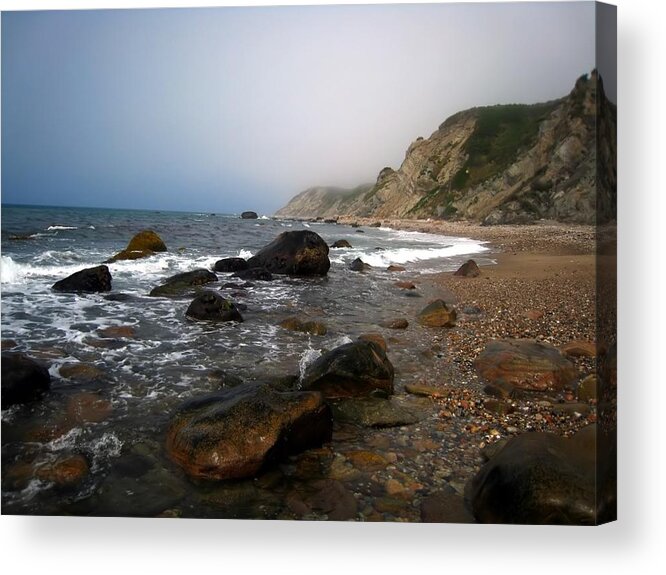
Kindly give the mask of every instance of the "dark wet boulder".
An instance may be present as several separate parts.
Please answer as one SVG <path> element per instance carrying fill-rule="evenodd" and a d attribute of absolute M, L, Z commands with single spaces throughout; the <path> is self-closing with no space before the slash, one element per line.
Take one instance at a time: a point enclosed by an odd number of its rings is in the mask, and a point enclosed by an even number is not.
<path fill-rule="evenodd" d="M 278 392 L 266 384 L 250 383 L 190 400 L 178 409 L 167 430 L 166 449 L 171 459 L 191 477 L 212 480 L 235 479 L 253 477 L 270 465 L 289 455 L 320 446 L 331 439 L 332 423 L 330 408 L 324 403 L 320 393 L 299 391 L 291 392 Z"/>
<path fill-rule="evenodd" d="M 590 425 L 568 439 L 549 433 L 529 432 L 510 439 L 481 469 L 467 485 L 466 498 L 477 521 L 487 523 L 591 525 L 604 520 L 606 514 L 613 507 L 614 494 L 605 488 L 599 493 L 596 441 L 596 425 Z M 601 476 L 613 477 L 611 470 L 602 470 Z"/>
<path fill-rule="evenodd" d="M 144 230 L 135 235 L 130 241 L 128 245 L 125 249 L 108 259 L 105 263 L 112 263 L 121 260 L 132 260 L 144 258 L 152 255 L 158 252 L 167 252 L 167 247 L 163 241 L 156 232 L 149 230 Z"/>
<path fill-rule="evenodd" d="M 417 319 L 420 324 L 427 327 L 454 327 L 456 318 L 456 309 L 450 308 L 443 300 L 439 299 L 432 302 L 420 312 Z"/>
<path fill-rule="evenodd" d="M 258 218 L 258 214 L 256 212 L 252 211 L 246 211 L 242 212 L 241 217 L 243 219 L 256 219 Z"/>
<path fill-rule="evenodd" d="M 197 296 L 193 300 L 186 311 L 186 316 L 191 319 L 209 321 L 233 321 L 242 322 L 243 318 L 234 303 L 226 299 L 219 294 L 209 290 L 205 290 Z"/>
<path fill-rule="evenodd" d="M 570 361 L 555 347 L 546 343 L 528 339 L 509 339 L 505 340 L 495 340 L 488 343 L 483 351 L 476 359 L 474 363 L 477 372 L 481 378 L 491 385 L 501 384 L 528 391 L 536 391 L 559 390 L 567 386 L 573 386 L 576 380 L 577 372 L 574 364 Z"/>
<path fill-rule="evenodd" d="M 349 270 L 360 272 L 372 270 L 372 266 L 362 261 L 361 258 L 357 258 L 349 264 Z"/>
<path fill-rule="evenodd" d="M 286 231 L 248 260 L 248 268 L 264 268 L 273 273 L 300 276 L 321 276 L 326 275 L 330 267 L 330 261 L 328 256 L 329 248 L 325 241 L 316 233 L 308 230 Z"/>
<path fill-rule="evenodd" d="M 359 336 L 357 339 L 363 341 L 371 341 L 378 345 L 385 353 L 387 350 L 387 345 L 386 341 L 382 335 L 378 333 L 367 333 Z"/>
<path fill-rule="evenodd" d="M 381 222 L 375 222 L 369 225 L 369 227 L 381 228 L 380 227 L 382 226 Z"/>
<path fill-rule="evenodd" d="M 392 272 L 399 272 L 406 271 L 406 269 L 404 266 L 393 264 L 392 264 L 387 267 L 387 271 Z"/>
<path fill-rule="evenodd" d="M 149 295 L 155 297 L 171 297 L 183 295 L 198 286 L 217 281 L 217 276 L 211 271 L 202 268 L 187 272 L 180 273 L 170 277 L 161 285 L 152 289 Z"/>
<path fill-rule="evenodd" d="M 247 262 L 244 258 L 236 257 L 232 257 L 219 260 L 213 265 L 213 270 L 217 272 L 221 272 L 225 273 L 234 272 L 245 270 L 248 268 Z"/>
<path fill-rule="evenodd" d="M 52 288 L 54 291 L 72 293 L 93 293 L 110 291 L 112 278 L 108 268 L 105 264 L 91 268 L 87 268 L 79 271 L 53 284 Z"/>
<path fill-rule="evenodd" d="M 50 388 L 50 375 L 46 368 L 24 354 L 12 352 L 3 352 L 1 360 L 1 405 L 3 410 L 17 404 L 27 403 L 38 398 Z"/>
<path fill-rule="evenodd" d="M 324 354 L 313 362 L 305 371 L 301 384 L 303 389 L 320 390 L 326 398 L 344 397 L 382 396 L 387 397 L 393 393 L 394 368 L 381 346 L 371 341 L 359 340 L 340 346 Z"/>
<path fill-rule="evenodd" d="M 307 333 L 313 335 L 326 335 L 327 331 L 327 327 L 323 323 L 311 320 L 303 321 L 295 317 L 284 319 L 279 325 L 287 330 Z"/>
<path fill-rule="evenodd" d="M 347 240 L 341 239 L 342 240 L 338 240 L 331 245 L 331 248 L 352 248 L 352 246 Z"/>
<path fill-rule="evenodd" d="M 257 268 L 259 267 L 236 271 L 231 277 L 247 280 L 264 281 L 272 281 L 273 277 L 272 273 L 266 268 Z"/>
<path fill-rule="evenodd" d="M 481 274 L 480 270 L 478 266 L 474 260 L 469 260 L 461 265 L 457 271 L 452 275 L 462 277 L 477 277 Z"/>

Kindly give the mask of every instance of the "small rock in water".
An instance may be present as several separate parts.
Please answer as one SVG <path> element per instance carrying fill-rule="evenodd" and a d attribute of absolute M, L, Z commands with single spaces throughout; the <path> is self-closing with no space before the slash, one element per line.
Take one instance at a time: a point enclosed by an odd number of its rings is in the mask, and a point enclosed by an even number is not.
<path fill-rule="evenodd" d="M 372 266 L 364 262 L 360 258 L 356 258 L 349 266 L 349 270 L 361 272 L 364 271 L 368 271 L 372 269 Z"/>
<path fill-rule="evenodd" d="M 480 270 L 478 266 L 474 260 L 469 260 L 461 266 L 453 275 L 461 277 L 477 277 L 481 274 Z"/>

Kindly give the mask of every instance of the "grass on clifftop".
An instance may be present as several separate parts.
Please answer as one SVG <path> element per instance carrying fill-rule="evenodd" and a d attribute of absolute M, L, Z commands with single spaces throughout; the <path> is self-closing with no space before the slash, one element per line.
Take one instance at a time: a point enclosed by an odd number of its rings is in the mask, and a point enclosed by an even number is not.
<path fill-rule="evenodd" d="M 513 104 L 479 108 L 475 130 L 465 144 L 468 159 L 464 166 L 455 174 L 453 181 L 453 189 L 460 190 L 473 186 L 496 175 L 505 169 L 515 160 L 519 151 L 528 147 L 535 141 L 538 134 L 539 125 L 555 107 L 560 102 L 550 102 L 545 104 L 527 105 Z"/>

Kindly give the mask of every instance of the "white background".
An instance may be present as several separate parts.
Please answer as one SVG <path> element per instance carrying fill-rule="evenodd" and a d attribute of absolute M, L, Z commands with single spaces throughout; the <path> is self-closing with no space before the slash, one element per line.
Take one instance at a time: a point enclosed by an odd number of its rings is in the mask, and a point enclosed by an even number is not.
<path fill-rule="evenodd" d="M 660 2 L 644 0 L 617 0 L 618 9 L 619 261 L 618 288 L 620 304 L 619 522 L 599 528 L 282 522 L 13 517 L 0 517 L 0 564 L 6 573 L 89 573 L 101 574 L 126 572 L 166 573 L 231 572 L 320 573 L 486 573 L 665 573 L 663 520 L 665 481 L 664 473 L 665 379 L 661 368 L 664 289 L 659 272 L 664 266 L 664 176 L 666 169 L 664 110 L 666 106 L 664 11 Z M 1 9 L 220 5 L 226 2 L 148 1 L 129 2 L 92 0 L 66 1 L 0 0 Z M 262 4 L 240 0 L 231 4 Z"/>

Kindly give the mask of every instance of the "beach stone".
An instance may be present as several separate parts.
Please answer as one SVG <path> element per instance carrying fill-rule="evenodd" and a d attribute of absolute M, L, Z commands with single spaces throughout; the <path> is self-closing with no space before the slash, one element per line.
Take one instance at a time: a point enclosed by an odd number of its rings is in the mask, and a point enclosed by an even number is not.
<path fill-rule="evenodd" d="M 420 509 L 421 521 L 425 523 L 460 523 L 467 524 L 475 522 L 474 518 L 464 505 L 464 498 L 457 494 L 453 488 L 445 486 L 445 488 L 434 492 L 422 499 Z"/>
<path fill-rule="evenodd" d="M 103 263 L 111 263 L 122 260 L 133 260 L 148 257 L 158 252 L 167 252 L 167 247 L 163 241 L 156 232 L 149 230 L 143 230 L 135 235 L 130 241 L 127 247 Z"/>
<path fill-rule="evenodd" d="M 136 331 L 134 327 L 130 326 L 110 326 L 110 327 L 99 329 L 97 332 L 101 338 L 124 338 L 131 339 L 136 337 Z"/>
<path fill-rule="evenodd" d="M 544 315 L 544 312 L 540 310 L 536 310 L 532 309 L 534 310 L 527 310 L 524 315 L 528 319 L 534 321 L 541 319 Z"/>
<path fill-rule="evenodd" d="M 292 317 L 280 322 L 280 326 L 291 331 L 294 331 L 306 333 L 313 335 L 318 335 L 322 336 L 327 334 L 327 328 L 323 323 L 314 321 L 302 321 L 296 317 Z"/>
<path fill-rule="evenodd" d="M 389 464 L 389 462 L 386 458 L 379 454 L 371 451 L 363 450 L 357 450 L 353 451 L 346 451 L 341 454 L 350 462 L 353 467 L 362 472 L 375 472 L 384 470 Z"/>
<path fill-rule="evenodd" d="M 579 400 L 585 402 L 597 399 L 597 388 L 598 382 L 596 374 L 591 374 L 581 380 L 577 388 L 577 396 Z"/>
<path fill-rule="evenodd" d="M 330 268 L 330 261 L 328 256 L 329 248 L 325 241 L 317 234 L 309 230 L 295 230 L 281 233 L 275 240 L 263 248 L 255 255 L 248 260 L 248 267 L 253 268 L 264 268 L 273 273 L 300 276 L 325 276 Z"/>
<path fill-rule="evenodd" d="M 317 490 L 314 494 L 306 498 L 305 501 L 309 508 L 319 513 L 325 514 L 330 521 L 343 521 L 356 519 L 358 511 L 358 504 L 353 494 L 339 481 L 328 479 L 316 482 L 314 486 Z"/>
<path fill-rule="evenodd" d="M 441 397 L 447 397 L 451 391 L 446 388 L 441 388 L 419 384 L 405 384 L 405 391 L 408 393 L 419 396 L 440 398 Z"/>
<path fill-rule="evenodd" d="M 396 427 L 414 424 L 423 419 L 424 415 L 413 408 L 409 408 L 401 405 L 392 399 L 386 399 L 374 397 L 355 398 L 335 400 L 330 402 L 334 419 L 341 422 L 374 428 L 383 428 Z"/>
<path fill-rule="evenodd" d="M 243 258 L 237 257 L 229 257 L 231 258 L 226 258 L 216 261 L 213 267 L 213 271 L 226 273 L 240 271 L 248 269 L 247 261 Z"/>
<path fill-rule="evenodd" d="M 237 308 L 234 304 L 217 293 L 209 290 L 205 290 L 194 298 L 185 312 L 186 317 L 197 320 L 210 321 L 233 321 L 242 322 L 243 318 Z"/>
<path fill-rule="evenodd" d="M 481 274 L 480 270 L 478 266 L 474 260 L 469 260 L 461 265 L 458 270 L 452 275 L 460 277 L 477 277 Z"/>
<path fill-rule="evenodd" d="M 361 229 L 356 229 L 356 231 L 355 229 L 356 233 L 365 233 L 365 231 Z"/>
<path fill-rule="evenodd" d="M 466 487 L 466 497 L 476 519 L 484 523 L 593 525 L 599 520 L 596 499 L 596 426 L 588 426 L 569 439 L 549 433 L 530 432 L 511 438 L 504 447 L 487 462 Z"/>
<path fill-rule="evenodd" d="M 416 285 L 412 282 L 406 281 L 399 281 L 394 283 L 394 287 L 395 286 L 402 289 L 410 290 L 414 290 L 416 289 Z"/>
<path fill-rule="evenodd" d="M 515 386 L 503 380 L 497 380 L 484 386 L 484 392 L 489 395 L 502 399 L 516 398 L 519 394 L 519 393 Z"/>
<path fill-rule="evenodd" d="M 387 345 L 386 341 L 382 335 L 378 333 L 368 333 L 360 335 L 357 339 L 361 341 L 371 341 L 375 343 L 382 348 L 385 353 L 387 350 Z"/>
<path fill-rule="evenodd" d="M 0 382 L 1 394 L 0 399 L 2 409 L 7 409 L 13 405 L 27 403 L 36 399 L 49 390 L 51 378 L 47 369 L 23 353 L 11 352 L 3 352 L 1 358 L 1 378 Z"/>
<path fill-rule="evenodd" d="M 268 270 L 264 268 L 252 268 L 250 269 L 238 270 L 231 276 L 233 277 L 247 280 L 264 281 L 272 281 L 273 277 L 272 273 Z"/>
<path fill-rule="evenodd" d="M 338 240 L 331 245 L 331 248 L 352 248 L 352 246 L 347 240 L 341 239 L 342 240 Z"/>
<path fill-rule="evenodd" d="M 456 312 L 454 308 L 449 308 L 443 300 L 439 299 L 432 302 L 421 311 L 418 316 L 418 322 L 422 325 L 428 327 L 454 327 L 456 318 Z"/>
<path fill-rule="evenodd" d="M 67 363 L 60 366 L 59 370 L 59 375 L 64 378 L 80 382 L 91 382 L 103 378 L 105 374 L 103 371 L 93 365 L 82 363 Z"/>
<path fill-rule="evenodd" d="M 375 222 L 371 224 L 370 223 L 369 227 L 373 227 L 378 228 L 382 226 L 381 222 Z"/>
<path fill-rule="evenodd" d="M 206 479 L 226 479 L 252 477 L 265 467 L 287 455 L 294 454 L 330 441 L 332 430 L 331 412 L 318 392 L 277 392 L 267 384 L 249 383 L 237 387 L 190 400 L 180 407 L 172 420 L 167 432 L 166 445 L 167 453 L 189 476 Z"/>
<path fill-rule="evenodd" d="M 211 271 L 203 268 L 177 274 L 166 279 L 163 284 L 152 289 L 149 295 L 153 297 L 170 297 L 179 296 L 198 286 L 217 281 L 217 276 Z"/>
<path fill-rule="evenodd" d="M 596 345 L 594 342 L 582 340 L 573 340 L 560 347 L 560 351 L 565 355 L 572 357 L 596 357 L 597 353 Z"/>
<path fill-rule="evenodd" d="M 67 277 L 56 282 L 52 287 L 53 291 L 72 293 L 92 293 L 110 291 L 112 278 L 108 268 L 105 264 L 91 268 L 87 268 L 74 273 Z"/>
<path fill-rule="evenodd" d="M 372 266 L 362 261 L 361 258 L 356 258 L 349 266 L 349 270 L 360 272 L 372 270 Z"/>
<path fill-rule="evenodd" d="M 396 319 L 387 321 L 382 323 L 382 327 L 399 330 L 405 329 L 409 326 L 409 322 L 403 318 L 398 318 Z"/>
<path fill-rule="evenodd" d="M 392 272 L 402 272 L 407 270 L 404 266 L 392 264 L 387 267 L 387 271 Z"/>
<path fill-rule="evenodd" d="M 326 398 L 345 397 L 358 397 L 376 395 L 388 396 L 393 393 L 394 369 L 385 352 L 378 344 L 370 341 L 356 341 L 338 347 L 322 355 L 307 367 L 301 382 L 303 389 L 317 390 L 322 392 Z"/>
<path fill-rule="evenodd" d="M 574 383 L 577 375 L 575 366 L 560 353 L 558 349 L 549 344 L 527 339 L 492 340 L 477 358 L 474 363 L 477 372 L 481 378 L 492 384 L 500 381 L 511 385 L 519 389 L 531 391 L 559 390 Z"/>
<path fill-rule="evenodd" d="M 256 212 L 252 211 L 245 211 L 241 213 L 241 218 L 244 219 L 256 219 L 258 218 L 258 214 Z"/>

